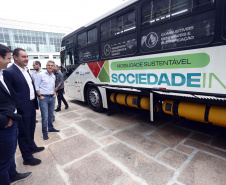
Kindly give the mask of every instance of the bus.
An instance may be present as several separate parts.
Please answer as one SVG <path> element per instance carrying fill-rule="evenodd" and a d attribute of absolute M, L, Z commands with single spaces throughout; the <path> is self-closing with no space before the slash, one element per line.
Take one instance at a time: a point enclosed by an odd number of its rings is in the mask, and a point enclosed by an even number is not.
<path fill-rule="evenodd" d="M 65 91 L 68 96 L 78 100 L 87 102 L 92 110 L 99 112 L 105 109 L 112 111 L 121 105 L 143 109 L 150 111 L 150 121 L 154 121 L 155 116 L 160 112 L 174 116 L 225 127 L 226 123 L 226 6 L 225 0 L 129 0 L 117 8 L 67 35 L 62 39 L 60 56 L 62 69 L 65 79 Z"/>

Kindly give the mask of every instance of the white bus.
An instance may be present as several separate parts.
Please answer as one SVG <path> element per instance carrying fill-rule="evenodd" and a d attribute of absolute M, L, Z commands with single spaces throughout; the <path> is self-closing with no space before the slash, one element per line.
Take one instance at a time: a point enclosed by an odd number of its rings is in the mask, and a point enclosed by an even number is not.
<path fill-rule="evenodd" d="M 116 104 L 124 105 L 150 111 L 151 121 L 153 121 L 155 113 L 159 111 L 176 116 L 206 123 L 210 123 L 221 126 L 226 126 L 226 21 L 226 1 L 220 0 L 132 0 L 126 2 L 121 6 L 73 32 L 63 38 L 61 46 L 61 60 L 62 70 L 65 75 L 65 90 L 68 96 L 72 97 L 77 100 L 87 101 L 91 109 L 95 111 L 102 111 L 103 108 L 110 109 L 114 108 Z"/>

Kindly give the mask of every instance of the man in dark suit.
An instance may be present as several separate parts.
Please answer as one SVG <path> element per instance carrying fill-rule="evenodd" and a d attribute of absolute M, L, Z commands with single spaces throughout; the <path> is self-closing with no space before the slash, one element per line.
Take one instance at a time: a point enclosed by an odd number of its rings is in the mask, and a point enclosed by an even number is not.
<path fill-rule="evenodd" d="M 36 113 L 35 109 L 38 109 L 38 104 L 37 97 L 35 91 L 34 82 L 33 82 L 29 73 L 26 67 L 28 63 L 28 55 L 24 49 L 18 48 L 13 51 L 14 64 L 8 68 L 4 70 L 4 76 L 6 80 L 10 83 L 15 92 L 18 105 L 18 113 L 22 115 L 22 121 L 19 121 L 18 126 L 19 135 L 18 136 L 18 142 L 21 153 L 24 161 L 23 164 L 26 165 L 32 165 L 32 166 L 40 164 L 41 160 L 34 158 L 32 154 L 44 150 L 44 147 L 37 147 L 34 141 L 34 136 L 36 124 Z"/>
<path fill-rule="evenodd" d="M 15 183 L 19 181 L 23 180 L 31 176 L 32 172 L 24 173 L 19 173 L 16 171 L 15 156 L 17 141 L 17 134 L 18 122 L 22 119 L 21 115 L 17 114 L 15 95 L 14 91 L 8 82 L 3 77 L 3 71 L 11 61 L 11 50 L 4 45 L 0 44 L 0 185 L 8 185 L 11 183 Z"/>

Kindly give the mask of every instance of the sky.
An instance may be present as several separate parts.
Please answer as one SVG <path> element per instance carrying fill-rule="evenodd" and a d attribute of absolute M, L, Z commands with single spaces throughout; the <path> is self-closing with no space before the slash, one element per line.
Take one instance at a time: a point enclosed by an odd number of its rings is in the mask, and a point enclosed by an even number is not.
<path fill-rule="evenodd" d="M 66 27 L 76 29 L 82 26 L 105 13 L 129 0 L 2 0 L 1 3 L 0 18 L 14 20 L 36 23 Z"/>

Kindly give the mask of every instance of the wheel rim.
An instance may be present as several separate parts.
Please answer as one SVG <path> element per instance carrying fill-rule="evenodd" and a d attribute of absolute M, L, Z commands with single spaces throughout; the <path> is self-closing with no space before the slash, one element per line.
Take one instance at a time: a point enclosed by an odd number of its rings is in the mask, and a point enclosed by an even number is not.
<path fill-rule="evenodd" d="M 100 102 L 99 94 L 97 90 L 95 89 L 91 89 L 91 91 L 89 92 L 89 96 L 90 104 L 91 102 L 92 106 L 97 107 L 98 107 L 98 106 Z"/>

